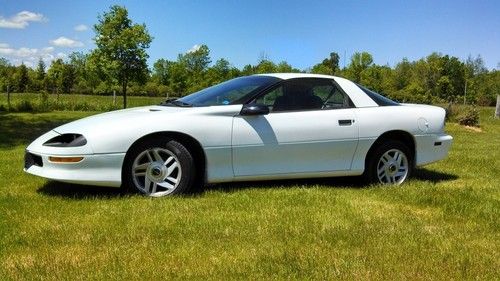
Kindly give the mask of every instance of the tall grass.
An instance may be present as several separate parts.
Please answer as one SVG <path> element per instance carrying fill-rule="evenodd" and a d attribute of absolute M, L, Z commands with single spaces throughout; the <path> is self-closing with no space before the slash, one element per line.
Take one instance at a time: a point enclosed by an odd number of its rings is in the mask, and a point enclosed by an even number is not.
<path fill-rule="evenodd" d="M 108 111 L 123 108 L 123 96 L 116 96 L 116 100 L 111 96 L 84 95 L 72 94 L 60 94 L 59 96 L 54 94 L 30 93 L 19 93 L 11 94 L 11 106 L 8 105 L 7 94 L 0 94 L 0 111 L 21 112 L 38 112 L 61 111 Z M 132 107 L 158 104 L 167 98 L 164 97 L 155 97 L 129 96 L 127 98 L 128 107 Z"/>

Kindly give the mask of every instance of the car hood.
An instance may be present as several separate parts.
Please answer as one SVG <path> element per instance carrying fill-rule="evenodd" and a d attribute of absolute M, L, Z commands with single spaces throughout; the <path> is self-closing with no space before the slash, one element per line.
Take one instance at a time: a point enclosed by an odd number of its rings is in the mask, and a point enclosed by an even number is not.
<path fill-rule="evenodd" d="M 227 105 L 225 106 L 197 107 L 147 106 L 109 112 L 96 115 L 74 121 L 56 128 L 51 133 L 56 134 L 82 134 L 87 140 L 87 145 L 81 148 L 88 147 L 88 152 L 99 153 L 123 153 L 137 140 L 147 135 L 160 132 L 174 132 L 192 136 L 203 136 L 205 131 L 228 127 L 224 132 L 230 133 L 231 119 L 222 116 L 234 116 L 240 112 L 242 105 Z M 201 139 L 202 144 L 211 145 L 217 145 L 219 137 L 207 139 Z M 220 139 L 227 136 L 221 134 Z M 46 137 L 42 137 L 40 142 Z"/>
<path fill-rule="evenodd" d="M 95 132 L 102 130 L 122 128 L 126 128 L 132 121 L 136 123 L 141 121 L 146 122 L 155 115 L 160 115 L 164 116 L 167 114 L 184 113 L 190 110 L 192 108 L 181 107 L 159 106 L 145 106 L 108 112 L 95 115 L 84 118 L 65 124 L 54 129 L 54 131 L 60 134 L 71 133 L 75 133 L 84 134 L 90 131 Z"/>
<path fill-rule="evenodd" d="M 54 155 L 80 155 L 98 153 L 124 153 L 137 140 L 149 134 L 166 131 L 186 134 L 190 136 L 194 135 L 201 136 L 200 142 L 209 146 L 215 145 L 225 139 L 231 131 L 232 118 L 227 118 L 223 116 L 234 116 L 241 111 L 241 105 L 226 105 L 228 106 L 193 107 L 147 106 L 109 112 L 96 115 L 77 120 L 58 127 L 41 136 L 28 146 L 28 150 L 35 152 Z M 78 147 L 50 147 L 42 145 L 47 141 L 60 134 L 82 134 L 86 139 L 88 144 Z M 203 140 L 204 132 L 216 130 L 223 128 L 221 135 Z"/>

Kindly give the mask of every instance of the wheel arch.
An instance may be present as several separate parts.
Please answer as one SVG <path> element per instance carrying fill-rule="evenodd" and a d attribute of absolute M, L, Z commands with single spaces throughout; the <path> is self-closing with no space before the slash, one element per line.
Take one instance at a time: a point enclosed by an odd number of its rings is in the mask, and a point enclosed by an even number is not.
<path fill-rule="evenodd" d="M 379 146 L 385 141 L 390 140 L 394 140 L 402 142 L 409 150 L 411 154 L 411 163 L 412 167 L 415 167 L 416 159 L 416 143 L 413 135 L 407 131 L 399 130 L 391 130 L 381 134 L 371 146 L 366 155 L 365 160 L 365 172 L 367 168 L 371 156 L 372 157 L 374 150 Z"/>
<path fill-rule="evenodd" d="M 206 156 L 203 148 L 199 141 L 190 135 L 184 133 L 173 131 L 163 131 L 159 132 L 156 132 L 145 135 L 133 142 L 128 149 L 126 153 L 125 160 L 122 165 L 122 180 L 124 175 L 124 169 L 123 169 L 132 149 L 133 148 L 144 140 L 157 137 L 169 138 L 179 142 L 186 147 L 191 154 L 194 160 L 196 167 L 196 174 L 195 179 L 197 180 L 196 184 L 204 184 L 206 181 L 206 164 L 207 166 Z"/>

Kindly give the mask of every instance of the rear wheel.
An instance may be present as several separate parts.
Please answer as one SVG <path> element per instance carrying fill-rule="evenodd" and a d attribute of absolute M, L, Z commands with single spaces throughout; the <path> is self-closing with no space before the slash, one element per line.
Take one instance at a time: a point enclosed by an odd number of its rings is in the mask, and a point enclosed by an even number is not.
<path fill-rule="evenodd" d="M 164 139 L 152 140 L 154 139 L 144 141 L 132 148 L 126 157 L 123 174 L 123 184 L 126 189 L 138 191 L 146 196 L 159 197 L 170 195 L 188 193 L 191 189 L 194 181 L 195 171 L 195 167 L 193 158 L 189 151 L 180 143 L 174 140 Z"/>
<path fill-rule="evenodd" d="M 409 149 L 402 143 L 398 141 L 387 141 L 375 149 L 369 159 L 365 176 L 369 181 L 384 184 L 400 185 L 409 177 L 412 171 L 412 158 Z"/>

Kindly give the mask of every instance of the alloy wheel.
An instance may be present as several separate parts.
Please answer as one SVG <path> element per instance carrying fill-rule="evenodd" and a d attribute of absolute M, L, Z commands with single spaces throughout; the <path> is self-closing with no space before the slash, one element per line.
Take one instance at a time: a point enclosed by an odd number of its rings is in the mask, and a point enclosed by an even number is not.
<path fill-rule="evenodd" d="M 145 150 L 136 157 L 132 166 L 132 170 L 133 182 L 137 189 L 148 196 L 157 197 L 163 196 L 172 193 L 177 187 L 181 181 L 182 171 L 179 159 L 169 150 L 157 147 Z"/>

